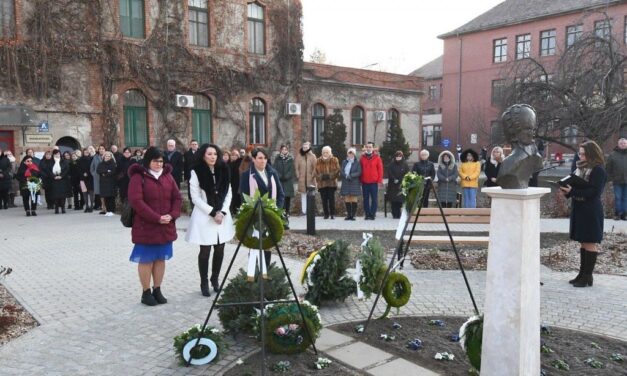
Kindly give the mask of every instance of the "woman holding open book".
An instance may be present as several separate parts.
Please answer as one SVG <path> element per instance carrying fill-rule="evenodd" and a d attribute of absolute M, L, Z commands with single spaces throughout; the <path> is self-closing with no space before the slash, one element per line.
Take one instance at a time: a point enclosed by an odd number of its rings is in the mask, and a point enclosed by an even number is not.
<path fill-rule="evenodd" d="M 592 286 L 593 282 L 592 274 L 596 263 L 600 243 L 603 237 L 604 212 L 601 197 L 607 179 L 607 175 L 604 166 L 605 162 L 602 149 L 593 141 L 587 141 L 580 146 L 578 155 L 580 159 L 577 163 L 577 168 L 573 174 L 584 180 L 588 184 L 568 185 L 559 188 L 566 197 L 572 198 L 572 208 L 570 220 L 570 239 L 580 242 L 580 268 L 579 273 L 570 283 L 577 287 L 583 287 Z"/>

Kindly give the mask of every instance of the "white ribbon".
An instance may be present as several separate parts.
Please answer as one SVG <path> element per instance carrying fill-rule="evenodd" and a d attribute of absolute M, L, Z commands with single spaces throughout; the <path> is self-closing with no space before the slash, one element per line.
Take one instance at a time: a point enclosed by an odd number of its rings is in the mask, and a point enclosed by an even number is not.
<path fill-rule="evenodd" d="M 267 267 L 265 261 L 265 257 L 263 257 L 259 260 L 259 250 L 249 249 L 249 254 L 247 272 L 247 276 L 249 281 L 254 280 L 255 272 L 257 266 L 259 261 L 261 264 L 262 276 L 265 277 L 267 276 Z"/>
<path fill-rule="evenodd" d="M 357 259 L 356 264 L 355 271 L 355 275 L 354 273 L 353 278 L 357 285 L 357 296 L 359 300 L 363 300 L 364 294 L 359 285 L 362 274 L 362 268 L 361 263 L 359 259 Z M 372 233 L 362 233 L 363 243 L 362 241 L 361 246 L 362 252 L 367 245 L 370 239 L 373 237 Z"/>
<path fill-rule="evenodd" d="M 407 221 L 408 215 L 408 211 L 404 209 L 406 208 L 404 206 L 401 210 L 401 217 L 397 226 L 395 237 L 398 241 L 402 238 L 405 226 L 405 224 Z"/>

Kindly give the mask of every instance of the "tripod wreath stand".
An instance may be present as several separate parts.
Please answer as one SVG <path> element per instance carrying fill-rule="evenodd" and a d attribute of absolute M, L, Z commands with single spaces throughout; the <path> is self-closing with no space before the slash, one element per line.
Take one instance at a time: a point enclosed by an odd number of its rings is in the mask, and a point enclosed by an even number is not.
<path fill-rule="evenodd" d="M 383 289 L 386 284 L 391 273 L 404 263 L 408 253 L 412 238 L 416 228 L 425 197 L 429 197 L 429 192 L 433 191 L 439 211 L 443 221 L 460 269 L 463 277 L 476 314 L 479 315 L 478 309 L 457 249 L 436 190 L 433 187 L 433 181 L 430 177 L 424 179 L 424 187 L 422 195 L 416 194 L 414 199 L 407 213 L 407 218 L 403 227 L 403 230 L 380 286 L 377 288 L 377 294 L 364 327 L 363 333 L 365 333 L 371 320 Z M 417 212 L 413 219 L 413 223 L 409 237 L 404 243 L 404 235 L 412 218 L 413 209 L 418 207 Z"/>
<path fill-rule="evenodd" d="M 269 223 L 267 216 L 264 210 L 264 204 L 260 196 L 255 202 L 253 212 L 245 226 L 247 234 L 256 221 L 258 225 L 257 228 L 261 229 L 264 223 L 269 231 L 270 238 L 278 255 L 293 295 L 293 299 L 289 300 L 265 301 L 264 296 L 264 280 L 261 275 L 262 271 L 263 253 L 264 231 L 258 231 L 259 235 L 259 272 L 258 276 L 259 280 L 259 297 L 258 301 L 243 302 L 217 303 L 219 297 L 224 287 L 235 260 L 242 245 L 244 239 L 240 239 L 224 276 L 220 285 L 219 290 L 216 294 L 197 338 L 192 340 L 187 344 L 195 342 L 191 349 L 203 344 L 201 342 L 202 336 L 207 326 L 214 309 L 222 307 L 233 306 L 252 306 L 259 307 L 260 313 L 260 330 L 262 346 L 261 348 L 263 360 L 260 365 L 262 375 L 266 375 L 266 329 L 264 311 L 266 305 L 273 304 L 285 304 L 296 303 L 305 332 L 311 344 L 315 354 L 317 354 L 317 350 L 314 342 L 315 338 L 312 335 L 312 330 L 307 323 L 305 316 L 289 274 L 281 252 L 278 245 L 277 237 Z M 190 365 L 193 359 L 190 355 L 186 362 L 186 366 Z"/>

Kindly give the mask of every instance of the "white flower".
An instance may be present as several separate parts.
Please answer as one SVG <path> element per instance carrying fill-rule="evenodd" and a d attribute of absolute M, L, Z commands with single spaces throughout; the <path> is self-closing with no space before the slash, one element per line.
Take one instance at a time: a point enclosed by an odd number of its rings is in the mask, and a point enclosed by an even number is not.
<path fill-rule="evenodd" d="M 316 368 L 320 370 L 321 368 L 322 370 L 322 366 L 318 363 L 316 363 Z"/>
<path fill-rule="evenodd" d="M 216 328 L 213 328 L 209 331 L 213 334 L 221 333 L 220 332 L 220 330 Z"/>
<path fill-rule="evenodd" d="M 450 353 L 452 354 L 448 354 L 448 359 L 450 360 L 454 360 L 454 354 Z"/>
<path fill-rule="evenodd" d="M 237 365 L 242 365 L 244 363 L 242 359 L 241 358 L 237 358 L 239 359 L 235 362 L 236 364 Z"/>
<path fill-rule="evenodd" d="M 440 353 L 436 353 L 434 358 L 437 360 L 441 360 L 443 359 L 443 355 Z"/>

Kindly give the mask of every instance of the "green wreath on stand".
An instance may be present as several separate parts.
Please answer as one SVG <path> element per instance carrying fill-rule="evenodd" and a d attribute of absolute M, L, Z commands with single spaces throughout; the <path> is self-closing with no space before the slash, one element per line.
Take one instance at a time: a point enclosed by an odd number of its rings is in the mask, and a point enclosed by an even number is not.
<path fill-rule="evenodd" d="M 321 319 L 316 306 L 312 305 L 306 301 L 300 303 L 304 316 L 304 323 L 296 303 L 267 305 L 265 313 L 267 321 L 265 327 L 265 337 L 268 348 L 272 353 L 279 354 L 291 354 L 303 352 L 319 337 L 322 328 Z M 261 316 L 257 315 L 257 329 L 259 331 Z M 312 337 L 307 336 L 306 324 Z"/>
<path fill-rule="evenodd" d="M 483 315 L 479 316 L 472 316 L 462 325 L 459 331 L 460 345 L 467 355 L 471 365 L 478 371 L 480 371 L 481 361 L 482 343 L 483 321 Z"/>
<path fill-rule="evenodd" d="M 397 272 L 392 272 L 389 276 L 383 289 L 382 294 L 387 304 L 387 308 L 381 318 L 386 318 L 388 315 L 392 307 L 399 308 L 407 304 L 411 295 L 411 283 L 405 275 Z"/>
<path fill-rule="evenodd" d="M 401 185 L 401 192 L 405 199 L 405 208 L 410 214 L 416 209 L 413 205 L 415 201 L 417 206 L 420 204 L 420 200 L 416 202 L 416 197 L 420 198 L 423 194 L 424 188 L 424 177 L 414 172 L 408 172 L 403 178 Z"/>
<path fill-rule="evenodd" d="M 267 194 L 260 195 L 258 190 L 253 196 L 244 195 L 244 201 L 237 215 L 235 226 L 235 234 L 237 239 L 241 241 L 244 246 L 254 249 L 259 249 L 259 238 L 253 234 L 263 234 L 262 249 L 270 249 L 280 242 L 284 232 L 283 209 L 278 208 L 275 200 L 269 198 Z M 260 214 L 254 210 L 258 199 L 261 199 L 263 207 L 263 221 L 252 217 Z M 248 225 L 252 221 L 250 227 Z"/>

